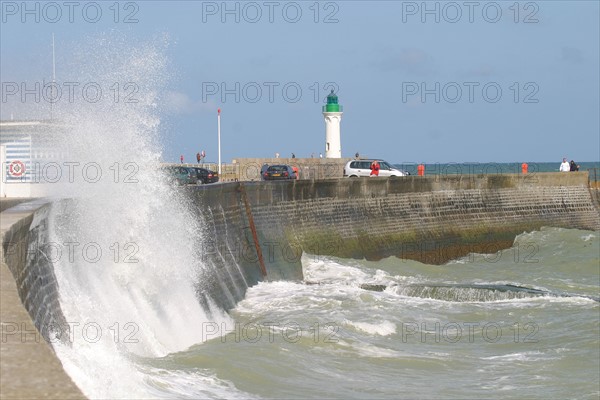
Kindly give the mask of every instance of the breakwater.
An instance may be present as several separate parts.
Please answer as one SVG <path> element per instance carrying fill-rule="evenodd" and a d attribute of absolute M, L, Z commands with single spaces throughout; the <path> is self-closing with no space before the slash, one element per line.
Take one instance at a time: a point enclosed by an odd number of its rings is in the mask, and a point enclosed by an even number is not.
<path fill-rule="evenodd" d="M 600 230 L 600 219 L 597 200 L 588 187 L 587 173 L 546 173 L 527 175 L 413 176 L 396 179 L 338 179 L 314 181 L 232 183 L 215 187 L 199 187 L 191 189 L 199 212 L 207 216 L 207 223 L 215 233 L 209 249 L 219 249 L 219 238 L 228 237 L 230 247 L 248 246 L 269 254 L 265 266 L 267 279 L 282 279 L 299 278 L 295 266 L 289 264 L 302 252 L 351 258 L 380 259 L 391 255 L 436 265 L 472 252 L 492 253 L 511 246 L 517 234 L 547 226 L 593 230 Z M 223 233 L 234 226 L 240 231 L 247 230 L 235 240 Z M 257 280 L 261 267 L 258 262 L 247 264 Z M 261 236 L 258 245 L 250 239 L 251 227 Z M 254 262 L 259 258 L 253 253 Z"/>
<path fill-rule="evenodd" d="M 244 296 L 246 288 L 262 280 L 299 280 L 303 278 L 300 257 L 303 252 L 344 257 L 376 259 L 392 255 L 436 264 L 473 252 L 493 252 L 512 245 L 515 235 L 545 226 L 600 230 L 599 206 L 588 186 L 587 173 L 549 173 L 528 175 L 412 176 L 399 179 L 355 179 L 305 180 L 286 182 L 242 182 L 181 188 L 186 193 L 197 216 L 203 220 L 204 232 L 198 232 L 198 248 L 204 262 L 211 264 L 218 273 L 197 290 L 202 303 L 210 297 L 227 310 Z M 14 297 L 2 302 L 3 355 L 1 363 L 3 394 L 25 393 L 42 376 L 44 382 L 67 382 L 54 385 L 77 397 L 81 394 L 75 388 L 69 389 L 67 376 L 45 378 L 40 372 L 56 368 L 36 359 L 41 352 L 28 344 L 27 338 L 37 338 L 37 344 L 43 346 L 51 325 L 59 326 L 64 320 L 56 294 L 57 290 L 51 263 L 45 263 L 37 249 L 43 248 L 46 205 L 41 202 L 29 209 L 2 215 L 2 245 L 3 277 L 13 275 L 17 284 L 3 290 L 3 296 L 12 293 Z M 25 349 L 11 354 L 27 354 L 27 365 L 36 365 L 36 372 L 13 368 L 19 361 L 4 356 L 15 349 Z M 23 335 L 21 320 L 7 310 L 7 303 L 31 317 Z M 42 383 L 35 397 L 48 396 Z"/>

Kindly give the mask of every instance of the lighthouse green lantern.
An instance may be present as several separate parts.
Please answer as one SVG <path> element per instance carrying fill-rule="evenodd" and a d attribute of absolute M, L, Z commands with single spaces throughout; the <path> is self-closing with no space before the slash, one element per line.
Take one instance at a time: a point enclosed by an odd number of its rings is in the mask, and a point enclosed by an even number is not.
<path fill-rule="evenodd" d="M 338 96 L 335 94 L 333 88 L 330 93 L 327 97 L 327 103 L 323 108 L 323 112 L 338 112 L 342 111 L 342 107 L 338 104 Z"/>

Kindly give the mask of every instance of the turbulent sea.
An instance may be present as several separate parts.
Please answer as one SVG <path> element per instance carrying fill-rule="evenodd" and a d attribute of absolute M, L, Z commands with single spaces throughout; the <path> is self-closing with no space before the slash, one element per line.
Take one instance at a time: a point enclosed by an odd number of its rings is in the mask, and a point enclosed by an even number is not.
<path fill-rule="evenodd" d="M 199 321 L 194 315 L 187 326 L 172 326 L 166 316 L 160 326 L 165 332 L 128 332 L 134 341 L 144 335 L 163 333 L 176 339 L 195 335 L 199 342 L 179 351 L 143 356 L 119 346 L 114 347 L 88 343 L 70 350 L 57 346 L 64 364 L 86 395 L 93 397 L 166 398 L 357 398 L 380 399 L 413 398 L 561 398 L 597 399 L 600 394 L 600 236 L 598 232 L 548 228 L 519 235 L 511 248 L 492 254 L 472 254 L 440 266 L 393 258 L 373 262 L 303 255 L 305 282 L 263 282 L 249 289 L 245 298 L 226 316 Z M 164 312 L 176 314 L 190 304 L 173 304 Z"/>
<path fill-rule="evenodd" d="M 134 364 L 146 373 L 148 389 L 155 396 L 267 398 L 556 398 L 597 399 L 600 393 L 600 305 L 598 301 L 600 282 L 600 242 L 598 232 L 549 228 L 517 236 L 512 248 L 493 254 L 476 254 L 439 266 L 392 258 L 376 262 L 328 258 L 306 255 L 303 260 L 305 279 L 313 284 L 285 282 L 262 283 L 249 289 L 245 299 L 230 313 L 232 320 L 221 324 L 207 322 L 203 327 L 206 342 L 161 358 L 138 358 Z"/>

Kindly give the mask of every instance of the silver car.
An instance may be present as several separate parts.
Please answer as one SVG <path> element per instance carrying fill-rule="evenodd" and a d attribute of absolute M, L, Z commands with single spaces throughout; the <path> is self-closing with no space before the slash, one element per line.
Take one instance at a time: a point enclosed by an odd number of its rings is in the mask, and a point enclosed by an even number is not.
<path fill-rule="evenodd" d="M 375 159 L 363 159 L 359 160 L 353 160 L 348 162 L 345 166 L 343 172 L 343 177 L 369 177 L 371 173 L 370 166 Z M 377 159 L 380 166 L 379 175 L 381 177 L 399 177 L 409 175 L 406 171 L 399 170 L 388 163 L 386 161 Z"/>

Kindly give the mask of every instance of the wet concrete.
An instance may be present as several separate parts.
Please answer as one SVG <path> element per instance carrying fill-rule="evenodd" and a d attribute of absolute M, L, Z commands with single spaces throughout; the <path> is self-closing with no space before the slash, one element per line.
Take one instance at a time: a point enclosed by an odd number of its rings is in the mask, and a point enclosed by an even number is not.
<path fill-rule="evenodd" d="M 24 307 L 19 296 L 15 280 L 6 263 L 3 245 L 0 249 L 0 321 L 1 327 L 0 350 L 0 398 L 5 399 L 81 399 L 85 397 L 66 373 L 50 345 L 45 341 L 36 328 L 29 314 Z M 37 206 L 29 208 L 20 206 L 0 213 L 0 229 L 3 244 L 7 232 L 14 224 L 26 224 L 31 221 L 31 217 Z M 5 202 L 1 199 L 0 204 Z"/>

